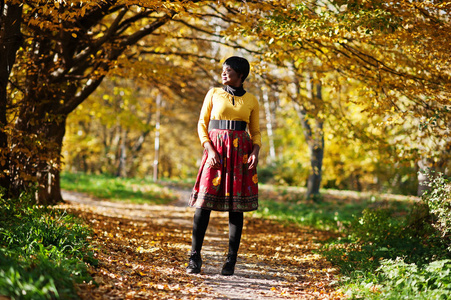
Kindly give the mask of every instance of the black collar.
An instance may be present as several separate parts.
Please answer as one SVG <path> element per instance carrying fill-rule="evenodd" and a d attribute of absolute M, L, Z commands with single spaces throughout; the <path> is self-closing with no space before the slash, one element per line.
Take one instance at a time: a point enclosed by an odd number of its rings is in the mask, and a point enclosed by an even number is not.
<path fill-rule="evenodd" d="M 233 96 L 237 96 L 239 97 L 243 96 L 246 92 L 243 87 L 243 86 L 238 87 L 234 87 L 229 85 L 225 85 L 224 87 L 223 85 L 223 90 L 225 90 L 225 91 Z"/>

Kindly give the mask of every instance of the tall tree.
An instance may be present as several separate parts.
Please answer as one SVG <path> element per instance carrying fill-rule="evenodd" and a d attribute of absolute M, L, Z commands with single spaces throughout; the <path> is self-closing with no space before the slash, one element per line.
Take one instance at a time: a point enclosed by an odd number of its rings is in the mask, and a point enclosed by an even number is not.
<path fill-rule="evenodd" d="M 81 1 L 54 2 L 42 1 L 27 1 L 24 5 L 24 31 L 28 37 L 19 57 L 20 61 L 14 71 L 23 92 L 15 110 L 16 117 L 12 143 L 16 149 L 11 160 L 11 178 L 14 190 L 18 192 L 26 187 L 28 183 L 37 180 L 39 186 L 38 191 L 39 203 L 54 203 L 61 200 L 59 181 L 59 171 L 61 163 L 61 148 L 65 130 L 67 116 L 96 89 L 110 70 L 116 66 L 118 58 L 145 37 L 155 32 L 173 18 L 179 11 L 183 11 L 198 1 L 191 1 L 184 4 L 158 1 L 146 1 L 144 5 L 139 6 L 133 1 L 119 1 L 112 0 L 87 2 Z"/>
<path fill-rule="evenodd" d="M 306 72 L 306 79 L 307 101 L 300 103 L 299 99 L 295 99 L 293 104 L 297 113 L 298 113 L 304 132 L 304 136 L 307 143 L 310 155 L 310 172 L 307 183 L 307 188 L 306 197 L 309 198 L 317 199 L 320 193 L 320 188 L 322 176 L 322 169 L 324 153 L 324 148 L 325 144 L 324 139 L 324 119 L 320 116 L 324 114 L 322 108 L 324 105 L 322 97 L 322 87 L 320 82 L 315 83 L 310 72 Z M 296 80 L 296 89 L 298 94 L 300 94 L 301 90 L 299 82 Z"/>
<path fill-rule="evenodd" d="M 10 160 L 10 153 L 8 149 L 8 127 L 7 116 L 8 98 L 7 93 L 9 76 L 16 59 L 16 53 L 23 42 L 23 38 L 20 29 L 22 22 L 22 15 L 23 5 L 19 2 L 12 2 L 6 3 L 2 0 L 0 3 L 0 52 L 2 53 L 0 56 L 0 187 L 4 188 L 8 195 L 10 190 L 10 176 L 9 172 Z"/>

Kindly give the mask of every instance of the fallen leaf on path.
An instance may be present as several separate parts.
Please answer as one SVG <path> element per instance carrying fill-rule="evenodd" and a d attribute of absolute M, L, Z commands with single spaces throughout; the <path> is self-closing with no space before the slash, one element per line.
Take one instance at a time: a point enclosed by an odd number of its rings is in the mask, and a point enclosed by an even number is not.
<path fill-rule="evenodd" d="M 227 292 L 221 287 L 224 280 L 220 275 L 186 275 L 185 268 L 191 242 L 193 210 L 172 206 L 132 205 L 128 203 L 125 211 L 118 202 L 107 206 L 86 205 L 78 203 L 69 203 L 60 206 L 83 218 L 93 229 L 91 240 L 95 258 L 99 260 L 98 268 L 89 267 L 94 282 L 79 285 L 79 296 L 83 299 L 214 299 L 222 296 L 218 294 Z M 250 294 L 260 295 L 258 299 L 338 299 L 344 296 L 335 290 L 334 282 L 337 272 L 330 263 L 313 251 L 319 249 L 320 245 L 319 241 L 327 239 L 332 235 L 328 232 L 293 226 L 282 225 L 274 221 L 245 216 L 245 223 L 239 259 L 240 269 L 247 274 L 245 278 L 255 282 L 245 287 Z M 228 222 L 226 214 L 212 216 L 204 245 L 215 239 L 219 239 L 227 244 Z M 272 284 L 257 284 L 258 280 Z M 239 280 L 238 275 L 229 278 Z M 222 262 L 217 262 L 219 269 Z"/>

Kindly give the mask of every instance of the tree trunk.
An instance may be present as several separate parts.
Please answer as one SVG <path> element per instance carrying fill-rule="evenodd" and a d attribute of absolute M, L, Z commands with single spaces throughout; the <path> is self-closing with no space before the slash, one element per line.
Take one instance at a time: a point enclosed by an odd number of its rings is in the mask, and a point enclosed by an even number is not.
<path fill-rule="evenodd" d="M 324 143 L 323 124 L 323 120 L 317 117 L 316 116 L 315 123 L 316 123 L 314 128 L 311 132 L 310 140 L 308 141 L 310 153 L 311 172 L 309 176 L 307 187 L 307 198 L 311 197 L 316 198 L 320 195 L 320 186 L 322 178 L 322 165 L 324 154 Z M 313 100 L 313 85 L 312 78 L 309 76 L 307 79 L 307 89 L 308 97 Z M 316 84 L 316 101 L 322 101 L 322 88 L 321 84 Z M 303 121 L 307 121 L 305 117 Z"/>
<path fill-rule="evenodd" d="M 273 128 L 272 123 L 273 125 L 272 116 L 269 100 L 268 90 L 265 90 L 261 92 L 263 93 L 262 98 L 263 99 L 265 112 L 266 122 L 267 133 L 269 141 L 269 154 L 267 162 L 271 165 L 271 164 L 275 162 L 276 158 L 276 155 L 274 139 Z"/>
<path fill-rule="evenodd" d="M 0 1 L 0 6 L 0 62 L 0 187 L 4 189 L 9 196 L 10 191 L 10 178 L 9 174 L 10 158 L 10 153 L 8 143 L 8 135 L 5 130 L 7 123 L 7 108 L 8 104 L 7 89 L 9 77 L 16 58 L 16 53 L 23 41 L 23 38 L 20 29 L 22 21 L 22 9 L 23 5 L 17 4 L 7 4 L 6 6 L 4 1 Z"/>
<path fill-rule="evenodd" d="M 125 178 L 127 175 L 127 163 L 126 165 L 127 159 L 127 146 L 126 146 L 128 135 L 128 130 L 124 128 L 122 128 L 122 135 L 119 148 L 119 162 L 118 167 L 116 173 L 116 177 L 120 177 Z"/>
<path fill-rule="evenodd" d="M 320 195 L 320 188 L 322 177 L 322 164 L 324 153 L 324 139 L 321 137 L 319 140 L 309 144 L 311 170 L 308 180 L 306 197 L 308 198 L 312 197 L 315 198 Z M 318 141 L 321 144 L 318 147 Z"/>
<path fill-rule="evenodd" d="M 158 174 L 160 154 L 160 118 L 161 94 L 158 94 L 156 101 L 156 118 L 155 139 L 155 144 L 154 148 L 155 152 L 154 164 L 153 177 L 153 181 L 156 182 L 158 181 Z"/>
<path fill-rule="evenodd" d="M 306 109 L 296 102 L 294 102 L 294 106 L 300 118 L 304 131 L 304 135 L 309 148 L 311 168 L 307 183 L 307 190 L 306 197 L 316 199 L 320 196 L 320 188 L 322 177 L 322 165 L 324 153 L 324 145 L 323 122 L 321 118 L 317 117 L 314 119 L 308 117 Z M 316 109 L 319 110 L 319 108 L 322 104 L 322 89 L 321 84 L 316 84 L 316 95 L 314 95 L 313 84 L 313 80 L 311 74 L 307 72 L 307 80 L 306 85 L 307 93 L 307 97 L 311 103 L 316 103 Z M 298 92 L 299 94 L 299 82 L 297 82 Z"/>
<path fill-rule="evenodd" d="M 20 117 L 15 129 L 21 132 L 27 142 L 20 144 L 19 149 L 26 149 L 25 153 L 16 154 L 16 163 L 12 164 L 12 173 L 16 179 L 11 182 L 16 196 L 24 190 L 29 190 L 30 183 L 37 182 L 36 199 L 36 204 L 48 205 L 52 205 L 62 201 L 60 182 L 61 154 L 63 139 L 65 134 L 66 116 L 59 116 L 58 120 L 41 124 L 39 130 L 35 127 L 29 128 L 23 128 Z M 39 145 L 45 145 L 44 147 L 34 146 L 35 142 Z M 34 138 L 35 132 L 39 132 L 39 136 Z M 24 177 L 29 180 L 23 180 Z M 29 121 L 29 118 L 24 119 Z"/>
<path fill-rule="evenodd" d="M 38 174 L 38 182 L 40 185 L 38 192 L 37 203 L 42 204 L 55 204 L 62 201 L 60 182 L 61 154 L 66 125 L 66 116 L 59 122 L 52 123 L 47 125 L 47 140 L 50 140 L 55 147 L 55 162 L 53 165 L 47 164 L 48 168 L 44 168 L 45 171 L 40 170 Z"/>

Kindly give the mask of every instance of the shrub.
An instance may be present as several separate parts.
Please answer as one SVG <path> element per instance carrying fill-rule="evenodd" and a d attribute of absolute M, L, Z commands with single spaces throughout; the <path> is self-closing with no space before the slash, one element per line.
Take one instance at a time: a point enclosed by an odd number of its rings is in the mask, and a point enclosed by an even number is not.
<path fill-rule="evenodd" d="M 15 299 L 68 299 L 77 298 L 74 283 L 91 280 L 85 263 L 96 264 L 92 253 L 86 240 L 90 232 L 87 228 L 71 215 L 54 209 L 32 205 L 32 195 L 24 194 L 17 199 L 7 199 L 0 193 L 0 295 L 5 295 Z"/>
<path fill-rule="evenodd" d="M 354 299 L 449 299 L 448 295 L 451 293 L 451 265 L 450 254 L 444 241 L 435 228 L 430 225 L 429 209 L 424 204 L 419 203 L 413 207 L 412 211 L 404 216 L 400 216 L 393 211 L 385 208 L 371 209 L 365 209 L 360 217 L 356 218 L 349 228 L 348 238 L 338 242 L 331 243 L 325 247 L 324 254 L 334 263 L 338 265 L 345 276 L 342 282 L 347 295 Z"/>
<path fill-rule="evenodd" d="M 427 175 L 430 179 L 428 182 L 429 190 L 422 196 L 429 209 L 429 211 L 432 217 L 432 225 L 441 233 L 441 237 L 449 241 L 451 237 L 451 184 L 448 178 L 446 178 L 443 174 L 439 173 L 436 177 L 432 172 L 428 170 Z M 449 245 L 448 250 L 451 251 L 451 245 Z"/>
<path fill-rule="evenodd" d="M 365 279 L 351 285 L 346 294 L 352 298 L 363 299 L 422 299 L 426 300 L 433 299 L 448 299 L 451 292 L 451 260 L 443 260 L 435 261 L 421 267 L 413 263 L 407 263 L 401 258 L 391 259 L 382 260 L 380 266 L 375 273 L 368 273 Z"/>

